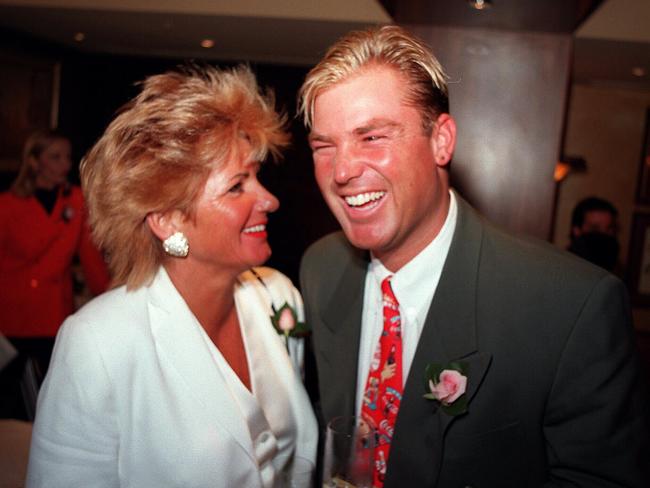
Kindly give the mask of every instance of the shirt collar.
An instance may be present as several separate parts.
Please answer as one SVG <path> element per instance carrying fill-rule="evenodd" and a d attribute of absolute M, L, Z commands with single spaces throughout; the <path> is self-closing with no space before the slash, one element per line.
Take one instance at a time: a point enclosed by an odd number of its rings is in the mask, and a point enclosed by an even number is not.
<path fill-rule="evenodd" d="M 369 269 L 379 288 L 384 278 L 392 274 L 391 285 L 393 291 L 401 306 L 406 307 L 410 306 L 419 308 L 423 301 L 430 300 L 435 289 L 450 247 L 456 224 L 458 209 L 455 193 L 450 190 L 450 203 L 447 216 L 439 232 L 429 244 L 405 265 L 393 274 L 379 260 L 372 255 Z M 422 286 L 430 282 L 433 286 Z"/>

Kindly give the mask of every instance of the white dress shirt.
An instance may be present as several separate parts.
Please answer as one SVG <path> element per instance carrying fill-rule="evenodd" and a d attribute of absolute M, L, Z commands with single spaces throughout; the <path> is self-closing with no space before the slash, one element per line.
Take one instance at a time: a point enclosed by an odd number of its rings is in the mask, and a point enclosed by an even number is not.
<path fill-rule="evenodd" d="M 371 360 L 378 343 L 383 327 L 382 295 L 380 286 L 383 279 L 392 274 L 391 287 L 399 303 L 402 327 L 402 379 L 406 382 L 426 316 L 439 281 L 444 263 L 447 257 L 456 225 L 457 213 L 457 206 L 455 194 L 450 190 L 450 204 L 448 213 L 440 232 L 420 253 L 394 274 L 385 268 L 379 259 L 372 257 L 366 276 L 358 364 L 356 412 L 360 413 Z"/>

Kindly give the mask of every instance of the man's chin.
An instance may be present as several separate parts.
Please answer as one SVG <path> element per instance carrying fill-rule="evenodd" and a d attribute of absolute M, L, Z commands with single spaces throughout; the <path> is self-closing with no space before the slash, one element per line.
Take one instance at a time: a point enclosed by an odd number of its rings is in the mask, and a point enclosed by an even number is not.
<path fill-rule="evenodd" d="M 360 232 L 354 229 L 347 229 L 343 228 L 346 237 L 353 246 L 360 249 L 372 251 L 383 248 L 382 244 L 384 240 L 383 236 L 370 235 L 366 232 Z"/>

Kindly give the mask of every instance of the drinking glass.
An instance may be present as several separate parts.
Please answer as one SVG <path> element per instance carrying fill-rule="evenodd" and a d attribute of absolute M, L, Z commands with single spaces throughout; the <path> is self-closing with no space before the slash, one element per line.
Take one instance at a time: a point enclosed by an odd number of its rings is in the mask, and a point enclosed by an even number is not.
<path fill-rule="evenodd" d="M 323 487 L 330 488 L 372 488 L 375 439 L 375 431 L 364 421 L 360 417 L 352 416 L 341 416 L 333 419 L 327 424 L 323 469 Z"/>

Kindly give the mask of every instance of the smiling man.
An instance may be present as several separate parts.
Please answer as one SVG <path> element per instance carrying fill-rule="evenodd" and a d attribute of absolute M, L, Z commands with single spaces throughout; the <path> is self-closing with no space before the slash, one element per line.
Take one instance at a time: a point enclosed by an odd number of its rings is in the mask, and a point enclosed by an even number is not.
<path fill-rule="evenodd" d="M 625 289 L 616 278 L 543 243 L 510 236 L 487 223 L 449 187 L 449 167 L 456 141 L 456 123 L 449 114 L 446 74 L 427 46 L 399 27 L 389 26 L 351 33 L 337 42 L 309 74 L 301 90 L 301 111 L 308 126 L 316 179 L 325 199 L 344 231 L 325 237 L 306 251 L 300 271 L 308 324 L 312 326 L 323 423 L 339 415 L 357 415 L 378 432 L 373 478 L 375 487 L 431 487 L 646 486 L 642 473 L 647 439 L 647 401 L 639 373 Z"/>

